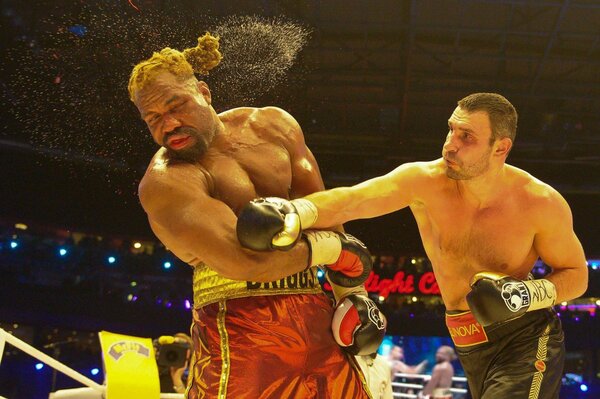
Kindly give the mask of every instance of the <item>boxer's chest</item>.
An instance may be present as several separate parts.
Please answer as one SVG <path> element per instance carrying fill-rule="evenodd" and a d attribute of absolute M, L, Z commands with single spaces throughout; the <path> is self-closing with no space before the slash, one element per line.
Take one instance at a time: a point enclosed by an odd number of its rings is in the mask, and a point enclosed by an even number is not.
<path fill-rule="evenodd" d="M 507 273 L 517 272 L 525 266 L 529 267 L 533 253 L 533 241 L 535 233 L 528 219 L 528 215 L 517 205 L 509 203 L 500 203 L 495 206 L 483 209 L 471 209 L 459 203 L 449 201 L 438 203 L 428 210 L 428 231 L 429 249 L 446 264 L 453 263 L 460 265 L 468 264 L 471 268 L 488 270 L 493 269 Z"/>
<path fill-rule="evenodd" d="M 284 198 L 288 197 L 292 179 L 292 174 L 289 153 L 283 148 L 271 143 L 263 143 L 247 148 L 241 148 L 215 160 L 208 170 L 213 179 L 213 186 L 212 195 L 230 206 L 237 214 L 247 202 L 257 197 L 275 196 Z"/>

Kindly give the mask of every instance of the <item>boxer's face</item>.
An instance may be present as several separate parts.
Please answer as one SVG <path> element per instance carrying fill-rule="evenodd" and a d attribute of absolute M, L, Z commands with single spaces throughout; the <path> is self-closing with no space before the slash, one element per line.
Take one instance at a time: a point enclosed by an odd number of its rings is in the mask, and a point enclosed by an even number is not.
<path fill-rule="evenodd" d="M 160 145 L 166 147 L 169 158 L 193 162 L 198 161 L 206 151 L 214 138 L 217 128 L 216 115 L 210 104 L 211 99 L 208 87 L 204 82 L 199 82 L 192 79 L 184 82 L 177 80 L 175 76 L 167 72 L 160 74 L 150 83 L 136 93 L 136 103 L 142 118 L 146 123 L 155 142 Z"/>
<path fill-rule="evenodd" d="M 444 349 L 443 348 L 439 348 L 436 353 L 436 363 L 440 363 L 445 361 L 449 361 L 450 360 L 448 355 Z"/>
<path fill-rule="evenodd" d="M 489 170 L 493 147 L 490 140 L 492 136 L 492 132 L 489 118 L 486 112 L 480 111 L 469 113 L 457 107 L 448 121 L 448 125 L 449 131 L 443 147 L 442 154 L 446 164 L 446 175 L 452 179 L 461 180 L 470 179 L 481 175 Z"/>

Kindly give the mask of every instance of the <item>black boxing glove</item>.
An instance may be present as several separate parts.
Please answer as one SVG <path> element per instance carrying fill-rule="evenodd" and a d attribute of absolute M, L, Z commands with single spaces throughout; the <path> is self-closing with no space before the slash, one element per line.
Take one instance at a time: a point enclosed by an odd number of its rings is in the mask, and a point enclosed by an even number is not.
<path fill-rule="evenodd" d="M 301 236 L 302 229 L 307 229 L 314 224 L 317 218 L 317 209 L 313 203 L 304 199 L 296 199 L 291 201 L 275 197 L 258 198 L 245 205 L 238 217 L 236 229 L 238 239 L 243 247 L 259 251 L 276 250 L 287 250 L 293 247 Z"/>
<path fill-rule="evenodd" d="M 308 242 L 310 249 L 310 253 L 309 266 L 320 265 L 325 265 L 327 276 L 331 282 L 343 287 L 355 287 L 364 283 L 369 276 L 372 269 L 372 258 L 366 246 L 359 240 L 350 234 L 331 231 L 320 231 L 312 230 L 304 233 L 304 238 Z"/>
<path fill-rule="evenodd" d="M 326 265 L 327 275 L 333 283 L 346 287 L 354 287 L 366 282 L 372 268 L 372 261 L 370 253 L 362 242 L 348 234 L 329 231 L 309 231 L 302 234 L 302 230 L 313 225 L 317 218 L 317 209 L 313 203 L 304 199 L 298 199 L 290 201 L 274 197 L 256 199 L 248 203 L 239 215 L 236 228 L 238 240 L 243 247 L 258 251 L 279 250 L 288 250 L 296 244 L 300 237 L 304 238 L 308 244 L 310 252 L 307 267 L 318 265 Z"/>
<path fill-rule="evenodd" d="M 530 280 L 522 281 L 501 273 L 489 272 L 479 272 L 473 276 L 470 283 L 471 289 L 466 298 L 473 315 L 482 326 L 486 327 L 496 323 L 513 319 L 521 316 L 526 312 L 554 306 L 556 298 L 556 289 L 553 283 L 546 279 Z"/>
<path fill-rule="evenodd" d="M 387 321 L 385 317 L 379 310 L 374 302 L 366 296 L 351 294 L 341 300 L 336 307 L 333 317 L 331 326 L 334 338 L 338 344 L 346 351 L 354 355 L 368 356 L 376 352 L 384 338 L 385 334 Z"/>

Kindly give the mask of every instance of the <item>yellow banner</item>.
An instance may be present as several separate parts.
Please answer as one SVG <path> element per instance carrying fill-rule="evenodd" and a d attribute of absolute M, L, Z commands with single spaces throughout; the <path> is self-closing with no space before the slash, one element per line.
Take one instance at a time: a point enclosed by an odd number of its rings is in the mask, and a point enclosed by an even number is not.
<path fill-rule="evenodd" d="M 106 399 L 158 399 L 160 395 L 160 388 L 159 377 L 154 350 L 151 339 L 118 334 L 105 331 L 101 331 L 99 335 L 103 356 L 106 384 Z"/>

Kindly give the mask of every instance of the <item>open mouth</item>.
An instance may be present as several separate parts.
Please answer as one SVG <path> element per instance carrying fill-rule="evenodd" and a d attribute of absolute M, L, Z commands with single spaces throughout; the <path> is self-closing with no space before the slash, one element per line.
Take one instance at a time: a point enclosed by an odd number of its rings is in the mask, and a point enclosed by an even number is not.
<path fill-rule="evenodd" d="M 168 142 L 169 147 L 176 150 L 185 147 L 190 140 L 190 136 L 184 136 L 186 137 L 172 139 Z"/>

